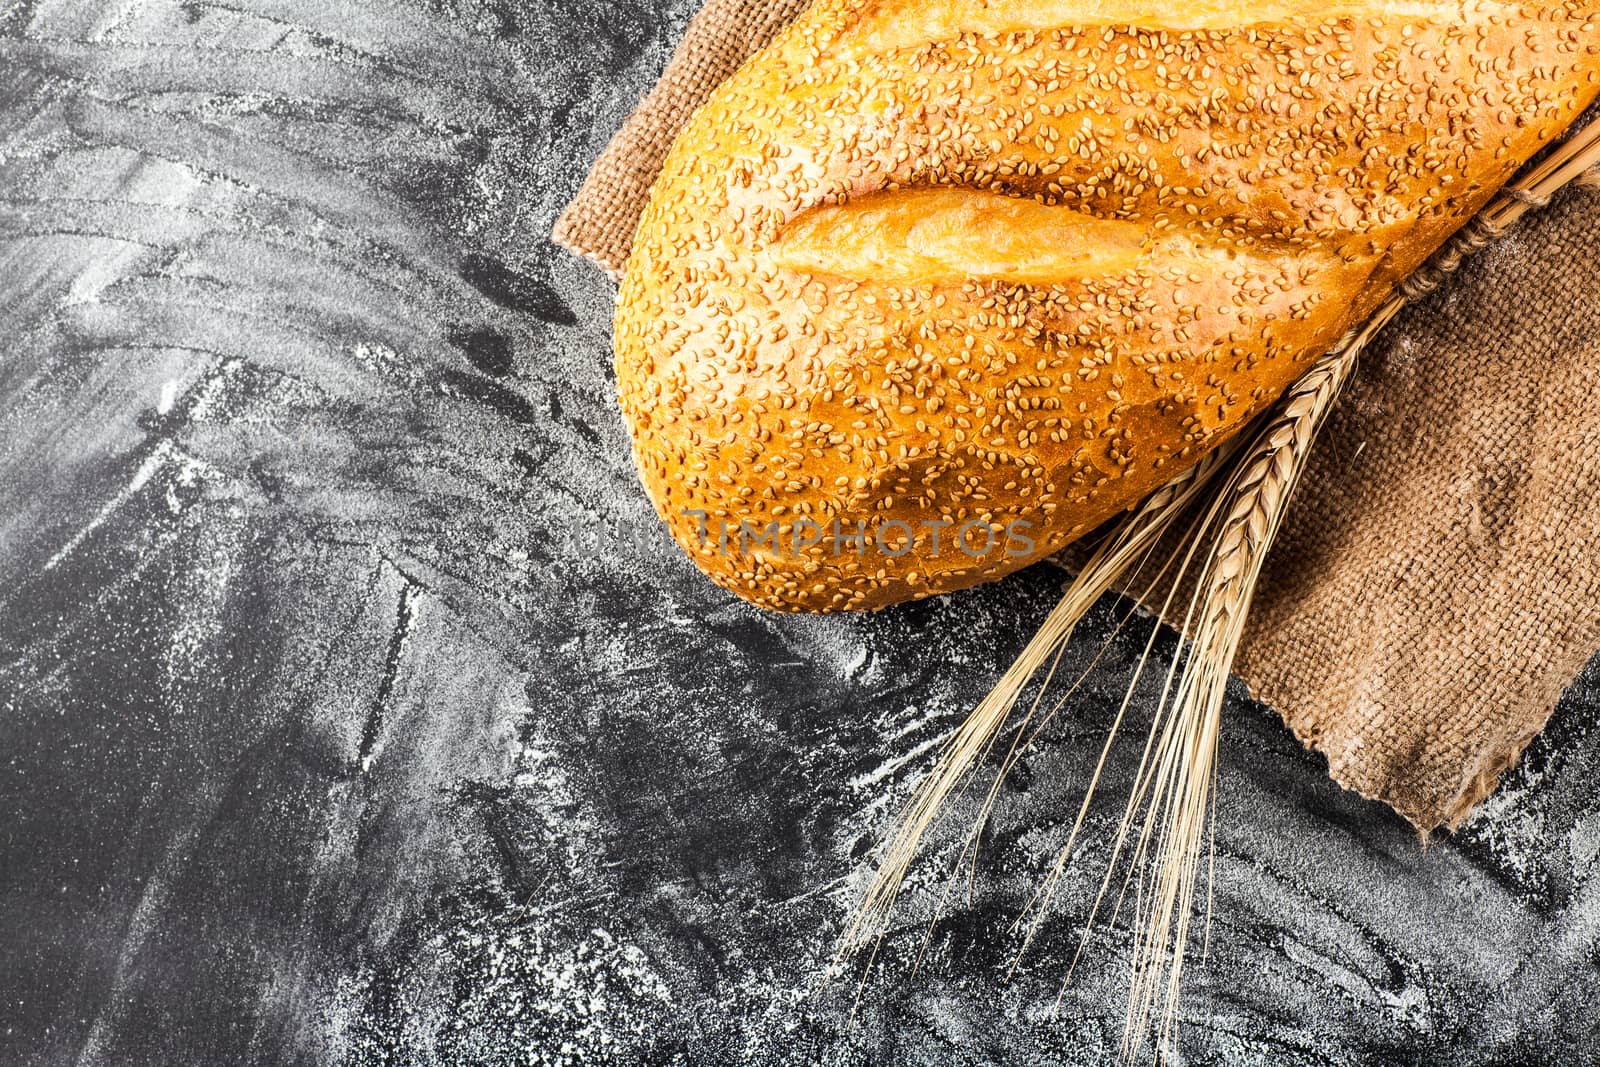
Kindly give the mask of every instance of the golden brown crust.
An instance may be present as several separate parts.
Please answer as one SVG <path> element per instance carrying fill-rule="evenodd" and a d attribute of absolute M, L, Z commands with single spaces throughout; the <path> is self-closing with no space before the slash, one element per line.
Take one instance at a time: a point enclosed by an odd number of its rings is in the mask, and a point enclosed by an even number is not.
<path fill-rule="evenodd" d="M 1278 0 L 1251 6 L 1148 0 L 823 0 L 719 89 L 678 138 L 646 209 L 619 294 L 616 341 L 619 394 L 644 484 L 674 535 L 712 578 L 750 601 L 783 611 L 869 608 L 977 584 L 1051 553 L 1137 500 L 1240 428 L 1473 213 L 1533 152 L 1565 128 L 1600 88 L 1600 0 L 1525 5 L 1427 0 Z M 860 522 L 867 535 L 861 552 L 846 537 Z M 951 532 L 977 522 L 964 546 Z"/>

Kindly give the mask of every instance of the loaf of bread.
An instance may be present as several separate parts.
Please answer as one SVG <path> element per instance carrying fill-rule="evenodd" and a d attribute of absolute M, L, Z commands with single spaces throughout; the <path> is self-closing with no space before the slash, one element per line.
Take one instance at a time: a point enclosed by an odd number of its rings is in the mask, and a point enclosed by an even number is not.
<path fill-rule="evenodd" d="M 654 189 L 621 284 L 615 334 L 619 394 L 644 485 L 676 538 L 711 578 L 753 603 L 780 610 L 869 609 L 991 580 L 1058 550 L 1153 490 L 1244 426 L 1479 208 L 1522 163 L 1569 125 L 1600 89 L 1600 0 L 1184 0 L 821 0 L 712 95 L 679 136 Z"/>

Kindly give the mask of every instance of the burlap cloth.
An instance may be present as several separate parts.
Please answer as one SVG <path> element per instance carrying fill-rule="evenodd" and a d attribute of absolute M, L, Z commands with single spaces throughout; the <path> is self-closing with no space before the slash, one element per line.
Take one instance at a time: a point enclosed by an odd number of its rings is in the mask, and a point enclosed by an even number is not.
<path fill-rule="evenodd" d="M 1490 791 L 1547 719 L 1560 695 L 1600 642 L 1600 197 L 1591 185 L 1568 191 L 1470 263 L 1442 291 L 1402 314 L 1369 350 L 1360 372 L 1328 424 L 1261 582 L 1237 670 L 1254 695 L 1275 707 L 1300 739 L 1326 755 L 1335 781 L 1388 804 L 1422 830 L 1457 822 Z M 708 0 L 657 84 L 609 145 L 555 228 L 554 239 L 616 273 L 627 259 L 640 212 L 673 137 L 710 91 L 806 7 L 810 0 Z"/>

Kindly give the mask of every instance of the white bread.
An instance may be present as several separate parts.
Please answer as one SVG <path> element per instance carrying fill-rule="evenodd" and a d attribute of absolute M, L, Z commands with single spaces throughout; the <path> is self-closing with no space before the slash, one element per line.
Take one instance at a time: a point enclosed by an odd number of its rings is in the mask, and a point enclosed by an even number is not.
<path fill-rule="evenodd" d="M 1600 0 L 1520 4 L 1467 0 L 1273 0 L 1252 4 L 1155 0 L 822 0 L 715 93 L 679 136 L 650 198 L 620 290 L 615 335 L 619 394 L 644 485 L 676 538 L 712 578 L 750 601 L 783 611 L 871 608 L 987 581 L 1056 551 L 1139 499 L 1242 427 L 1465 221 L 1531 155 L 1565 128 L 1600 89 Z M 865 530 L 863 549 L 832 534 Z M 981 523 L 963 545 L 951 534 Z"/>

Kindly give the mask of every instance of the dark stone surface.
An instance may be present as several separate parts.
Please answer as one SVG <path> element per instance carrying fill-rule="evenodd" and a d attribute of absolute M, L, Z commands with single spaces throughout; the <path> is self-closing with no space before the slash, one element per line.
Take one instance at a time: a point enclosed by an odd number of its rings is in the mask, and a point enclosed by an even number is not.
<path fill-rule="evenodd" d="M 989 588 L 869 618 L 777 618 L 738 604 L 699 578 L 656 528 L 630 468 L 608 371 L 609 284 L 544 240 L 557 209 L 682 30 L 688 3 L 362 4 L 299 0 L 161 3 L 22 0 L 0 8 L 0 992 L 0 1062 L 11 1064 L 1099 1063 L 1119 1039 L 1128 937 L 1108 931 L 1051 1014 L 1104 851 L 1088 844 L 1029 960 L 1007 983 L 1013 919 L 1052 858 L 1148 624 L 1102 604 L 1073 663 L 1082 669 L 1111 637 L 1082 694 L 1005 790 L 969 893 L 938 906 L 960 820 L 940 829 L 851 1022 L 854 981 L 824 976 L 867 851 L 951 727 L 1046 613 L 1060 577 L 1038 569 Z M 1390 812 L 1340 791 L 1267 710 L 1236 699 L 1226 713 L 1211 956 L 1190 971 L 1183 1043 L 1197 1063 L 1507 1063 L 1596 1059 L 1600 673 L 1590 670 L 1514 777 L 1461 834 L 1424 848 Z M 1129 779 L 1137 746 L 1124 746 L 1108 772 L 1107 798 Z M 942 915 L 920 970 L 909 966 L 934 913 Z"/>

